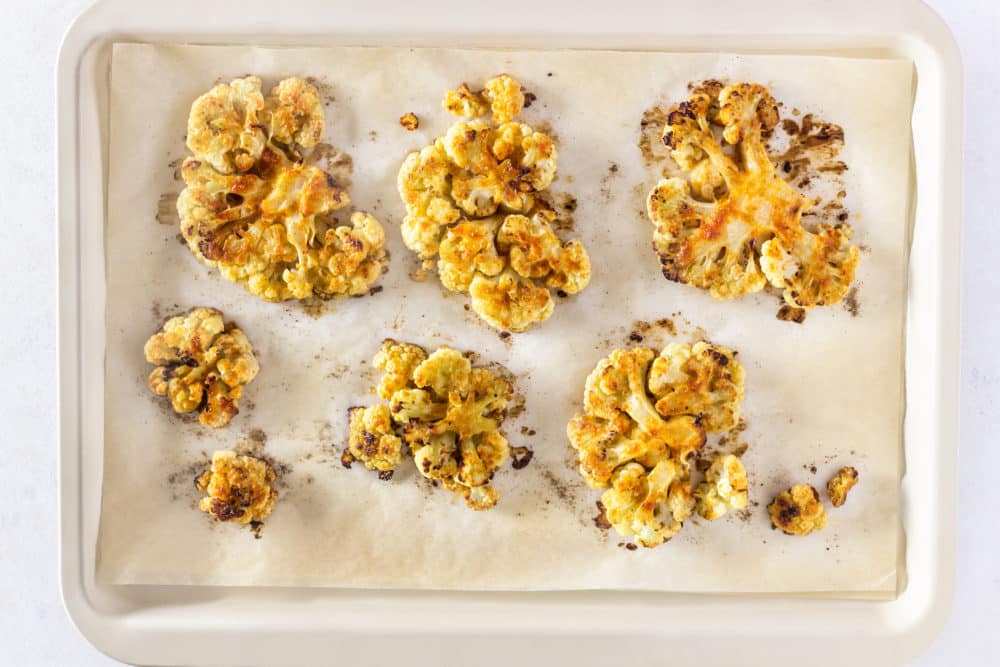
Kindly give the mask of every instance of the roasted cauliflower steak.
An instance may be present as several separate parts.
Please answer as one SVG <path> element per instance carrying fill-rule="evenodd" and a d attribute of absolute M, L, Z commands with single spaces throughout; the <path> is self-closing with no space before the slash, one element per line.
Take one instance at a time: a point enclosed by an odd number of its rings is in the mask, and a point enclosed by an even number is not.
<path fill-rule="evenodd" d="M 239 455 L 233 451 L 226 450 L 213 452 L 211 467 L 196 479 L 196 489 L 207 495 L 199 500 L 199 508 L 219 521 L 243 524 L 258 523 L 264 520 L 274 508 L 278 494 L 274 486 L 276 475 L 273 469 L 267 462 L 251 456 Z"/>
<path fill-rule="evenodd" d="M 488 81 L 482 91 L 472 91 L 466 83 L 447 93 L 442 106 L 451 113 L 464 117 L 433 143 L 407 155 L 398 173 L 398 189 L 407 211 L 400 229 L 405 245 L 422 259 L 426 267 L 436 267 L 443 286 L 452 291 L 469 294 L 473 311 L 494 327 L 519 333 L 551 316 L 554 306 L 550 290 L 561 290 L 564 295 L 576 294 L 588 285 L 591 273 L 589 258 L 580 240 L 561 240 L 554 231 L 555 213 L 536 196 L 550 186 L 556 174 L 558 154 L 551 137 L 515 120 L 526 100 L 520 84 L 506 73 Z M 491 113 L 493 122 L 479 117 Z"/>
<path fill-rule="evenodd" d="M 492 485 L 493 476 L 509 457 L 510 449 L 501 429 L 512 394 L 512 386 L 506 378 L 488 368 L 474 366 L 466 355 L 444 346 L 429 354 L 418 346 L 386 339 L 373 360 L 373 366 L 384 373 L 375 391 L 387 404 L 351 408 L 349 452 L 369 468 L 386 474 L 401 464 L 404 445 L 409 449 L 418 470 L 422 475 L 461 497 L 470 508 L 477 510 L 491 509 L 497 502 L 500 494 Z"/>
<path fill-rule="evenodd" d="M 619 533 L 645 547 L 655 547 L 672 538 L 696 509 L 696 495 L 691 487 L 692 457 L 706 442 L 706 421 L 716 430 L 726 430 L 736 423 L 743 394 L 743 372 L 732 350 L 702 342 L 692 345 L 673 343 L 658 354 L 650 348 L 617 349 L 598 363 L 585 382 L 584 411 L 573 416 L 566 430 L 571 445 L 576 452 L 579 471 L 590 488 L 605 489 L 600 500 L 608 520 Z M 718 378 L 717 387 L 704 378 Z M 746 478 L 744 470 L 742 488 L 746 492 Z"/>
<path fill-rule="evenodd" d="M 255 378 L 260 368 L 247 336 L 234 323 L 225 323 L 222 312 L 212 308 L 196 307 L 185 314 L 168 319 L 160 331 L 147 340 L 144 347 L 145 360 L 157 367 L 149 374 L 147 385 L 155 394 L 168 397 L 174 410 L 179 413 L 188 413 L 198 409 L 200 423 L 214 428 L 225 427 L 238 412 L 238 403 L 243 391 L 243 387 Z"/>
<path fill-rule="evenodd" d="M 181 174 L 186 186 L 176 201 L 183 237 L 196 258 L 267 302 L 314 297 L 324 299 L 364 295 L 387 268 L 384 228 L 373 216 L 358 210 L 350 216 L 350 224 L 339 224 L 332 215 L 351 202 L 347 192 L 328 173 L 304 160 L 300 151 L 317 146 L 324 128 L 323 106 L 316 87 L 296 76 L 279 82 L 265 99 L 256 76 L 219 84 L 193 103 L 188 124 L 188 146 L 194 155 L 182 163 Z"/>
<path fill-rule="evenodd" d="M 805 309 L 838 303 L 847 295 L 859 261 L 859 249 L 850 243 L 852 230 L 848 224 L 803 225 L 803 215 L 816 204 L 780 177 L 769 156 L 762 135 L 779 123 L 778 105 L 764 85 L 740 83 L 723 87 L 716 98 L 706 92 L 697 92 L 670 111 L 663 132 L 663 141 L 671 150 L 671 157 L 689 176 L 662 179 L 647 197 L 647 213 L 654 226 L 653 242 L 665 278 L 704 289 L 717 299 L 729 299 L 761 290 L 768 284 L 781 290 L 786 304 Z M 712 128 L 721 125 L 721 140 Z"/>

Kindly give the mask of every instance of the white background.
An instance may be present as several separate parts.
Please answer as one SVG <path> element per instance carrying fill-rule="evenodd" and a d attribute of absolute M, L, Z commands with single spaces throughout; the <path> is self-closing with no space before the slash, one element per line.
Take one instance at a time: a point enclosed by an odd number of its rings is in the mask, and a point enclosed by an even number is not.
<path fill-rule="evenodd" d="M 0 145 L 0 216 L 4 239 L 0 246 L 0 266 L 11 284 L 0 286 L 0 375 L 0 491 L 0 627 L 0 663 L 28 667 L 36 665 L 84 666 L 118 664 L 98 653 L 78 635 L 62 608 L 58 590 L 56 507 L 55 271 L 53 70 L 60 38 L 73 17 L 88 4 L 87 0 L 0 0 L 4 20 L 0 32 L 0 115 L 7 129 Z M 929 0 L 954 30 L 963 52 L 966 79 L 965 216 L 962 358 L 962 431 L 958 528 L 958 587 L 953 614 L 941 637 L 915 665 L 990 665 L 1000 653 L 1000 567 L 1000 533 L 996 529 L 993 471 L 1000 469 L 1000 444 L 994 442 L 997 411 L 993 402 L 1000 376 L 1000 358 L 991 344 L 1000 338 L 1000 314 L 996 307 L 1000 286 L 994 258 L 1000 245 L 1000 230 L 994 198 L 984 196 L 1000 187 L 1000 71 L 995 44 L 1000 35 L 1000 4 L 995 0 Z"/>

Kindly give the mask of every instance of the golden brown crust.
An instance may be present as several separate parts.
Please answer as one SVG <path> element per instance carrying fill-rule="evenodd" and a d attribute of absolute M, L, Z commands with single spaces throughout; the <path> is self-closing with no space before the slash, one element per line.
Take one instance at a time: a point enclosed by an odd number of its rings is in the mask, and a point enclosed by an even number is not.
<path fill-rule="evenodd" d="M 768 510 L 773 527 L 781 530 L 786 534 L 796 536 L 805 536 L 815 531 L 823 529 L 827 523 L 827 516 L 816 489 L 809 485 L 797 484 L 777 495 L 768 506 Z"/>
<path fill-rule="evenodd" d="M 225 427 L 238 412 L 237 404 L 242 394 L 242 387 L 254 379 L 259 369 L 249 341 L 240 329 L 233 324 L 224 322 L 222 313 L 212 308 L 197 307 L 185 314 L 167 320 L 162 329 L 145 343 L 144 352 L 147 361 L 157 366 L 148 377 L 148 386 L 155 394 L 168 396 L 175 412 L 183 413 L 199 410 L 199 422 L 213 428 Z"/>
<path fill-rule="evenodd" d="M 763 289 L 767 283 L 782 289 L 787 304 L 805 309 L 838 303 L 847 294 L 859 260 L 859 250 L 849 243 L 852 229 L 847 225 L 819 225 L 814 232 L 802 226 L 802 215 L 815 204 L 778 176 L 762 141 L 762 133 L 778 124 L 778 106 L 765 87 L 755 84 L 740 83 L 722 88 L 717 97 L 700 91 L 670 111 L 662 138 L 679 166 L 690 173 L 690 179 L 677 178 L 663 179 L 649 195 L 646 208 L 655 227 L 654 242 L 665 278 L 709 290 L 714 298 L 727 299 Z M 727 154 L 713 133 L 712 125 L 723 125 L 723 141 L 737 147 L 738 160 Z"/>
<path fill-rule="evenodd" d="M 270 514 L 274 507 L 278 494 L 273 485 L 276 478 L 275 472 L 267 462 L 250 456 L 241 456 L 232 451 L 218 451 L 213 454 L 211 468 L 203 473 L 196 481 L 197 489 L 207 495 L 199 501 L 199 508 L 219 521 L 245 524 L 261 522 Z"/>
<path fill-rule="evenodd" d="M 854 467 L 846 466 L 839 469 L 836 475 L 830 479 L 827 485 L 828 494 L 832 504 L 836 507 L 840 507 L 845 503 L 849 492 L 857 483 L 859 479 L 859 473 Z"/>
<path fill-rule="evenodd" d="M 313 165 L 303 163 L 298 150 L 315 146 L 322 135 L 324 119 L 319 93 L 312 84 L 296 77 L 281 81 L 266 99 L 261 98 L 249 132 L 236 133 L 237 120 L 243 117 L 222 103 L 230 104 L 235 91 L 256 91 L 259 98 L 260 79 L 250 77 L 217 86 L 193 105 L 189 123 L 201 127 L 205 117 L 226 130 L 210 127 L 196 135 L 189 130 L 189 146 L 196 155 L 185 160 L 181 171 L 186 187 L 177 200 L 182 235 L 196 258 L 217 269 L 227 280 L 242 283 L 246 289 L 268 302 L 313 297 L 328 298 L 364 295 L 387 267 L 384 231 L 376 219 L 364 212 L 353 213 L 349 225 L 337 225 L 331 215 L 349 203 L 347 192 L 337 185 L 331 175 Z M 249 104 L 238 108 L 249 118 Z"/>
<path fill-rule="evenodd" d="M 556 171 L 557 151 L 550 137 L 514 120 L 526 101 L 519 83 L 505 74 L 490 80 L 483 91 L 474 92 L 465 84 L 447 94 L 444 107 L 457 115 L 475 119 L 492 109 L 494 123 L 483 120 L 459 121 L 434 143 L 406 156 L 398 176 L 398 189 L 408 212 L 401 227 L 404 243 L 430 266 L 437 256 L 438 275 L 449 290 L 470 293 L 473 310 L 494 327 L 519 332 L 549 317 L 554 305 L 548 288 L 575 295 L 590 282 L 591 266 L 585 249 L 578 240 L 560 241 L 553 229 L 554 214 L 535 198 L 552 183 Z"/>

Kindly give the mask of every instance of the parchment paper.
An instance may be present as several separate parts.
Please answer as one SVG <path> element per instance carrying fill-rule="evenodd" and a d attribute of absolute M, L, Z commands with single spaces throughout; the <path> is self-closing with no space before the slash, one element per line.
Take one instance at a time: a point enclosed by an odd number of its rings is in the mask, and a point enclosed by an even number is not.
<path fill-rule="evenodd" d="M 801 57 L 570 51 L 518 52 L 350 48 L 273 49 L 118 44 L 113 55 L 107 273 L 106 444 L 98 574 L 104 582 L 126 584 L 276 585 L 475 589 L 634 589 L 717 592 L 785 592 L 894 594 L 897 584 L 905 245 L 909 196 L 912 67 L 908 62 Z M 842 307 L 814 310 L 803 325 L 776 320 L 774 296 L 756 295 L 724 303 L 660 277 L 643 201 L 660 168 L 646 166 L 637 147 L 640 116 L 648 106 L 682 99 L 688 82 L 709 77 L 762 81 L 790 109 L 816 113 L 845 127 L 847 201 L 862 254 L 855 316 Z M 353 156 L 352 202 L 374 213 L 386 225 L 393 260 L 380 293 L 314 308 L 264 303 L 197 262 L 180 242 L 175 225 L 156 223 L 161 196 L 165 223 L 179 188 L 171 164 L 185 155 L 184 132 L 190 102 L 214 83 L 248 73 L 262 75 L 266 90 L 285 75 L 317 76 L 327 102 L 326 140 Z M 465 296 L 447 293 L 433 276 L 423 284 L 409 278 L 418 264 L 398 236 L 403 210 L 394 184 L 403 155 L 440 135 L 454 119 L 439 108 L 444 91 L 464 80 L 474 85 L 503 70 L 538 96 L 523 120 L 551 127 L 559 146 L 559 176 L 552 191 L 577 198 L 574 234 L 585 242 L 593 263 L 592 285 L 577 297 L 559 300 L 550 321 L 505 341 L 464 310 Z M 575 471 L 565 435 L 566 422 L 579 407 L 585 378 L 597 360 L 646 323 L 669 317 L 682 341 L 702 337 L 737 349 L 747 372 L 746 430 L 713 449 L 749 445 L 744 460 L 752 478 L 750 512 L 713 522 L 689 520 L 679 536 L 659 549 L 626 551 L 618 534 L 595 526 L 596 498 Z M 432 346 L 447 344 L 508 366 L 517 376 L 526 409 L 504 426 L 512 444 L 533 448 L 535 460 L 522 471 L 506 466 L 494 479 L 502 498 L 495 510 L 477 514 L 442 489 L 433 489 L 407 464 L 387 483 L 360 466 L 341 467 L 348 406 L 373 402 L 370 359 L 385 336 Z M 230 427 L 216 432 L 179 417 L 146 389 L 142 344 L 166 318 L 195 305 L 215 306 L 245 329 L 262 365 Z M 194 475 L 213 450 L 250 444 L 283 465 L 281 497 L 260 538 L 195 511 Z M 842 509 L 831 509 L 828 529 L 805 540 L 771 531 L 765 508 L 773 494 L 799 481 L 821 488 L 842 463 L 857 466 L 862 480 Z M 672 338 L 666 322 L 640 329 L 644 344 L 658 347 Z M 410 110 L 421 118 L 418 132 L 406 132 L 397 119 Z"/>

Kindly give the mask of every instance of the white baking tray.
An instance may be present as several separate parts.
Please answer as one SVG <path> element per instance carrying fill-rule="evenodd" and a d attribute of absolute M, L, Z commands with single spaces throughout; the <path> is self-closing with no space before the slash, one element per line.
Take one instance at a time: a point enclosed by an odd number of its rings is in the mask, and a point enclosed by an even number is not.
<path fill-rule="evenodd" d="M 131 663 L 211 665 L 366 664 L 530 663 L 603 664 L 627 658 L 630 663 L 730 662 L 752 665 L 803 658 L 811 663 L 900 664 L 922 651 L 936 635 L 949 612 L 954 585 L 954 530 L 958 433 L 961 210 L 962 79 L 958 49 L 943 22 L 919 0 L 772 0 L 766 6 L 713 0 L 689 2 L 544 3 L 514 0 L 482 6 L 454 1 L 397 6 L 378 0 L 364 2 L 175 0 L 136 7 L 127 0 L 105 0 L 82 14 L 65 35 L 57 70 L 58 158 L 61 580 L 66 609 L 85 637 L 103 652 Z M 602 592 L 475 593 L 269 588 L 206 588 L 97 585 L 95 571 L 103 451 L 104 263 L 104 229 L 110 53 L 114 41 L 279 45 L 467 46 L 798 53 L 910 58 L 917 78 L 913 123 L 914 196 L 906 327 L 906 401 L 902 522 L 905 536 L 899 595 L 894 601 L 839 600 L 814 597 L 720 596 Z"/>

